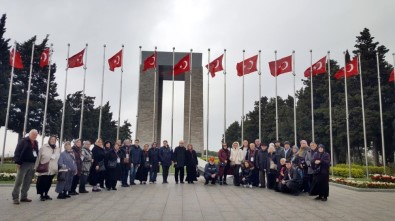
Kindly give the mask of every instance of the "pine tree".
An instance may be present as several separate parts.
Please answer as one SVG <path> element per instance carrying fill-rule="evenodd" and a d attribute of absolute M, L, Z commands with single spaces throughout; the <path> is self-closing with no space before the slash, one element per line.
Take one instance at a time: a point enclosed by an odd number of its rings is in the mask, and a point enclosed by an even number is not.
<path fill-rule="evenodd" d="M 6 30 L 5 26 L 6 22 L 6 16 L 4 13 L 1 17 L 0 22 L 0 125 L 5 125 L 6 111 L 8 98 L 9 86 L 11 67 L 9 64 L 9 50 L 10 48 L 9 43 L 10 39 L 3 38 Z"/>

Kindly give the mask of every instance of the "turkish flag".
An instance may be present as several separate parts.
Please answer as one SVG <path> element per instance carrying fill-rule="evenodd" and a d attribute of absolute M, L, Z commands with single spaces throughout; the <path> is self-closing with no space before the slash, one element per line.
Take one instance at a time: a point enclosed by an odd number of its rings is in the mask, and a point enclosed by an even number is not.
<path fill-rule="evenodd" d="M 357 57 L 354 57 L 351 61 L 346 64 L 346 78 L 358 75 L 358 61 Z M 340 70 L 335 73 L 334 77 L 338 80 L 344 77 L 344 68 L 343 66 Z"/>
<path fill-rule="evenodd" d="M 178 75 L 191 70 L 190 61 L 190 54 L 188 54 L 180 60 L 179 61 L 173 68 L 174 72 L 174 75 Z"/>
<path fill-rule="evenodd" d="M 110 58 L 108 59 L 109 69 L 110 71 L 114 71 L 115 68 L 120 67 L 121 67 L 122 63 L 122 58 L 123 54 L 122 49 L 120 51 Z"/>
<path fill-rule="evenodd" d="M 21 55 L 17 50 L 14 56 L 14 48 L 13 48 L 10 53 L 10 65 L 14 67 L 15 68 L 19 69 L 23 69 L 23 64 L 22 60 Z M 15 56 L 15 61 L 14 59 Z"/>
<path fill-rule="evenodd" d="M 314 76 L 320 74 L 326 73 L 326 56 L 320 59 L 320 60 L 313 64 L 311 68 L 312 68 L 312 76 Z M 311 76 L 310 71 L 310 67 L 309 67 L 305 70 L 304 75 L 305 77 L 309 77 Z"/>
<path fill-rule="evenodd" d="M 212 77 L 215 77 L 215 73 L 219 71 L 223 70 L 222 62 L 224 54 L 223 54 L 211 62 L 207 65 L 205 67 L 210 70 L 208 71 L 210 72 Z"/>
<path fill-rule="evenodd" d="M 390 75 L 389 82 L 394 82 L 395 78 L 394 80 L 395 77 L 395 74 L 394 69 L 393 69 Z"/>
<path fill-rule="evenodd" d="M 81 67 L 83 64 L 83 58 L 85 50 L 84 48 L 82 51 L 76 54 L 68 59 L 68 68 L 70 68 Z"/>
<path fill-rule="evenodd" d="M 152 68 L 155 68 L 157 63 L 157 54 L 155 51 L 151 56 L 147 57 L 144 61 L 144 64 L 143 71 L 145 71 Z"/>
<path fill-rule="evenodd" d="M 269 62 L 269 66 L 270 70 L 272 76 L 278 76 L 281 74 L 287 73 L 292 71 L 292 55 L 285 57 L 278 60 Z M 277 66 L 277 67 L 274 66 L 278 65 Z M 276 71 L 277 69 L 277 73 Z"/>
<path fill-rule="evenodd" d="M 257 65 L 258 55 L 256 55 L 244 60 L 244 73 L 243 70 L 243 61 L 240 62 L 236 64 L 237 74 L 239 76 L 243 76 L 243 72 L 244 74 L 244 75 L 257 71 Z"/>
<path fill-rule="evenodd" d="M 45 48 L 42 53 L 40 58 L 40 62 L 39 64 L 41 68 L 45 67 L 45 66 L 49 65 L 49 50 L 50 50 L 49 48 Z"/>

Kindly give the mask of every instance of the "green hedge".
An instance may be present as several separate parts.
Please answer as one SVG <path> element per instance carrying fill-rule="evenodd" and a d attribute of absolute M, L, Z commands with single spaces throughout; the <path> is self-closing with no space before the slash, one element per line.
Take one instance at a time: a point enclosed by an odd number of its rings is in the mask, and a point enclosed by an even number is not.
<path fill-rule="evenodd" d="M 331 169 L 331 173 L 333 169 L 334 176 L 343 177 L 349 177 L 349 170 L 348 168 L 336 167 L 332 167 Z M 352 168 L 351 171 L 351 176 L 354 178 L 361 178 L 365 177 L 365 171 L 359 168 Z"/>
<path fill-rule="evenodd" d="M 369 174 L 384 174 L 384 167 L 380 166 L 368 166 Z M 363 165 L 353 164 L 351 166 L 352 169 L 360 169 L 362 170 L 365 175 L 366 173 L 366 166 Z M 348 164 L 337 164 L 336 163 L 335 168 L 344 168 L 348 170 Z M 387 166 L 386 168 L 386 172 L 387 174 L 391 174 L 391 168 Z"/>

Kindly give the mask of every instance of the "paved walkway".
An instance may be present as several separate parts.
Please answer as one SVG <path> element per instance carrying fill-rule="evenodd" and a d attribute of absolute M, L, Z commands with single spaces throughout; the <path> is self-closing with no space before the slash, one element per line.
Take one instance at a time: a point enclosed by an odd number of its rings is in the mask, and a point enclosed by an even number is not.
<path fill-rule="evenodd" d="M 50 194 L 55 200 L 40 202 L 35 194 L 35 186 L 28 191 L 33 202 L 13 206 L 11 196 L 12 186 L 0 186 L 0 220 L 35 220 L 39 221 L 52 220 L 81 220 L 85 221 L 96 220 L 106 221 L 111 220 L 196 220 L 252 220 L 256 221 L 269 220 L 290 220 L 294 221 L 301 220 L 305 221 L 314 220 L 395 220 L 395 193 L 369 192 L 357 192 L 333 186 L 330 187 L 330 196 L 327 202 L 315 201 L 309 196 L 303 194 L 299 196 L 286 195 L 265 189 L 253 189 L 230 186 L 204 186 L 202 179 L 196 184 L 174 184 L 173 177 L 169 177 L 170 183 L 166 185 L 162 184 L 159 179 L 159 184 L 136 185 L 130 188 L 119 187 L 117 191 L 104 191 L 97 193 L 89 193 L 84 195 L 74 196 L 70 199 L 62 200 L 56 199 L 56 194 L 52 186 Z"/>

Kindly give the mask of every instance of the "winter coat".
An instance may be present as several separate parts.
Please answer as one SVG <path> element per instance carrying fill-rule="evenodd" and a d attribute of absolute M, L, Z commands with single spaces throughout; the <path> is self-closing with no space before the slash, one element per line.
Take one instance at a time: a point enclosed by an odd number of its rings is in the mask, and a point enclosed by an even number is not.
<path fill-rule="evenodd" d="M 106 167 L 107 176 L 106 179 L 115 180 L 120 180 L 121 178 L 121 164 L 123 157 L 122 153 L 119 149 L 116 153 L 115 149 L 112 149 L 106 153 L 105 163 Z M 114 168 L 109 168 L 108 165 L 110 161 L 115 162 L 113 161 L 117 161 L 116 167 Z"/>
<path fill-rule="evenodd" d="M 312 165 L 313 155 L 317 152 L 317 148 L 314 152 L 311 148 L 309 148 L 306 153 L 305 157 L 305 161 L 306 165 L 308 168 L 308 174 L 313 174 L 314 170 L 312 167 Z"/>
<path fill-rule="evenodd" d="M 15 150 L 14 155 L 14 160 L 16 164 L 21 165 L 25 162 L 28 163 L 35 163 L 39 152 L 38 147 L 38 143 L 35 139 L 32 143 L 28 136 L 20 140 L 19 141 Z M 34 150 L 35 154 L 34 156 L 33 152 Z"/>
<path fill-rule="evenodd" d="M 230 152 L 231 152 L 230 157 L 231 164 L 238 165 L 240 165 L 243 160 L 244 160 L 245 156 L 244 151 L 238 148 L 238 147 L 236 148 L 232 148 Z"/>
<path fill-rule="evenodd" d="M 130 163 L 136 164 L 140 164 L 144 161 L 140 160 L 142 159 L 142 154 L 143 150 L 138 146 L 132 145 L 131 148 L 131 156 L 130 161 L 131 159 Z"/>
<path fill-rule="evenodd" d="M 92 154 L 93 160 L 92 167 L 96 167 L 99 163 L 99 162 L 103 162 L 104 163 L 105 156 L 105 152 L 104 148 L 102 148 L 96 145 L 95 144 L 92 150 Z"/>
<path fill-rule="evenodd" d="M 258 151 L 257 149 L 251 150 L 253 149 L 249 149 L 249 151 L 248 149 L 246 153 L 245 160 L 246 160 L 250 161 L 253 166 L 256 167 L 257 167 L 256 163 L 257 153 L 258 155 Z"/>
<path fill-rule="evenodd" d="M 286 151 L 284 147 L 280 152 L 280 159 L 283 158 L 285 158 L 287 160 L 291 160 L 293 156 L 292 148 L 289 148 L 287 152 L 288 153 L 285 153 Z"/>
<path fill-rule="evenodd" d="M 267 162 L 266 167 L 268 171 L 269 169 L 269 173 L 273 174 L 277 174 L 277 170 L 279 168 L 278 164 L 279 164 L 277 161 L 277 157 L 275 153 L 275 152 L 271 153 L 268 153 L 267 158 Z M 270 162 L 272 161 L 277 165 L 277 169 L 274 170 L 275 169 L 270 169 Z M 280 165 L 281 167 L 281 164 Z"/>
<path fill-rule="evenodd" d="M 178 146 L 174 149 L 173 156 L 173 160 L 175 164 L 175 167 L 184 167 L 186 164 L 186 151 L 187 151 L 185 147 Z"/>
<path fill-rule="evenodd" d="M 172 162 L 172 157 L 173 153 L 172 149 L 168 146 L 167 147 L 163 146 L 162 146 L 159 151 L 159 159 L 163 167 L 164 166 L 171 166 Z"/>
<path fill-rule="evenodd" d="M 81 150 L 82 162 L 81 173 L 85 175 L 88 175 L 92 164 L 92 152 L 88 149 L 84 147 Z"/>
<path fill-rule="evenodd" d="M 76 166 L 74 153 L 72 150 L 71 152 L 63 151 L 60 155 L 58 162 L 59 169 L 66 169 L 69 171 L 61 173 L 66 173 L 64 181 L 60 181 L 58 180 L 55 191 L 59 193 L 63 191 L 70 191 L 72 183 L 73 177 L 77 172 L 77 166 Z"/>
<path fill-rule="evenodd" d="M 73 146 L 72 149 L 74 152 L 75 159 L 77 168 L 77 175 L 80 175 L 82 170 L 82 165 L 81 152 L 81 148 L 77 147 L 78 146 Z"/>
<path fill-rule="evenodd" d="M 230 152 L 228 148 L 227 149 L 221 148 L 218 153 L 218 157 L 220 166 L 226 166 L 230 164 Z M 225 164 L 225 159 L 227 162 L 227 164 Z"/>
<path fill-rule="evenodd" d="M 219 171 L 219 170 L 218 166 L 214 163 L 214 164 L 207 163 L 204 169 L 204 175 L 205 177 L 209 177 L 214 174 L 218 175 Z"/>
<path fill-rule="evenodd" d="M 149 160 L 150 166 L 151 164 L 151 169 L 155 171 L 155 172 L 159 172 L 159 161 L 160 163 L 159 154 L 159 148 L 155 147 L 151 147 L 148 152 Z"/>
<path fill-rule="evenodd" d="M 263 171 L 268 169 L 267 164 L 268 163 L 267 160 L 268 154 L 267 150 L 262 150 L 262 149 L 258 151 L 257 157 L 256 164 L 259 170 Z"/>
<path fill-rule="evenodd" d="M 44 164 L 49 162 L 48 167 L 48 172 L 42 173 L 38 173 L 38 176 L 45 175 L 55 175 L 58 171 L 58 162 L 60 155 L 60 148 L 58 147 L 52 148 L 49 144 L 45 144 L 39 149 L 39 154 L 35 163 L 35 165 L 34 169 L 36 170 L 39 164 Z"/>
<path fill-rule="evenodd" d="M 186 150 L 185 161 L 185 165 L 188 167 L 195 167 L 199 164 L 198 163 L 196 152 L 195 150 L 189 151 L 191 150 Z"/>

